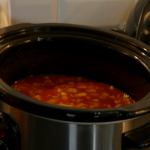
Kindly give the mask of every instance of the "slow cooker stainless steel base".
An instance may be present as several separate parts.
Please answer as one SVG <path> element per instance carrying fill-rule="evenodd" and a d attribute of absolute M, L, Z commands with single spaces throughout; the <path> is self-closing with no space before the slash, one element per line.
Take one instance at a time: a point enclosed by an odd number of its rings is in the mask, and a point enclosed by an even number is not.
<path fill-rule="evenodd" d="M 1 101 L 1 111 L 6 113 L 12 117 L 16 122 L 19 127 L 21 136 L 21 150 L 42 150 L 40 149 L 47 150 L 52 149 L 57 150 L 61 149 L 62 150 L 84 150 L 82 149 L 91 150 L 122 150 L 122 135 L 127 132 L 133 130 L 146 124 L 150 122 L 150 113 L 133 119 L 124 120 L 107 122 L 102 122 L 96 123 L 98 122 L 91 123 L 64 121 L 55 120 L 42 117 L 38 116 L 22 111 L 11 106 Z"/>

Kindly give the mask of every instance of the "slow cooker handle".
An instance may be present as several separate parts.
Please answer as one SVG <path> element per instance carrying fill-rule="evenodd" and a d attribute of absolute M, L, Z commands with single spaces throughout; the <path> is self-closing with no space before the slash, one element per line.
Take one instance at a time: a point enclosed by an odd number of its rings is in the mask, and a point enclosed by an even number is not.
<path fill-rule="evenodd" d="M 0 111 L 0 150 L 20 150 L 20 134 L 18 126 L 16 124 L 10 116 L 5 113 L 1 113 Z"/>
<path fill-rule="evenodd" d="M 125 133 L 122 136 L 122 150 L 131 149 L 144 149 L 150 147 L 150 122 L 140 127 Z"/>
<path fill-rule="evenodd" d="M 112 28 L 111 31 L 113 31 L 127 35 L 125 31 L 121 29 L 117 28 Z"/>

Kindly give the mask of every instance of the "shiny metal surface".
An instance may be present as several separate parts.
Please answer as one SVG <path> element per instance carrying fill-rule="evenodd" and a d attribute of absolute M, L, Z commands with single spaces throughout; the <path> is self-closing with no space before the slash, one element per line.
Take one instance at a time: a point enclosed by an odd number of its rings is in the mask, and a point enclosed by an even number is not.
<path fill-rule="evenodd" d="M 147 114 L 140 117 L 128 120 L 124 120 L 113 122 L 92 123 L 72 122 L 61 121 L 49 119 L 33 115 L 20 110 L 13 107 L 1 101 L 0 102 L 0 110 L 10 115 L 17 123 L 20 129 L 21 135 L 21 144 L 22 150 L 51 150 L 49 149 L 56 150 L 111 150 L 121 150 L 121 137 L 123 132 L 129 131 L 133 129 L 141 126 L 150 121 L 150 114 Z"/>
<path fill-rule="evenodd" d="M 142 20 L 142 16 L 144 12 L 144 10 L 149 1 L 150 0 L 138 0 L 133 9 L 130 13 L 126 24 L 125 30 L 126 34 L 135 38 L 136 36 L 137 38 L 137 34 L 139 26 Z"/>
<path fill-rule="evenodd" d="M 126 22 L 124 29 L 115 28 L 111 29 L 113 31 L 128 35 L 138 40 L 139 40 L 148 45 L 150 45 L 150 0 L 138 0 L 134 8 L 130 13 Z"/>
<path fill-rule="evenodd" d="M 136 5 L 135 6 L 135 7 L 131 12 L 128 18 L 124 31 L 126 34 L 139 40 L 149 45 L 150 45 L 150 0 L 138 0 Z"/>

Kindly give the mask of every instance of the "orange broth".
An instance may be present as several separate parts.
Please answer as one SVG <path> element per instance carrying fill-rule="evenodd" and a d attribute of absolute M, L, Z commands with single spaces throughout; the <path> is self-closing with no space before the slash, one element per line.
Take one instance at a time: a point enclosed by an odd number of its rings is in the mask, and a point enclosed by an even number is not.
<path fill-rule="evenodd" d="M 37 100 L 38 100 L 51 104 L 65 106 L 79 108 L 96 108 L 94 109 L 103 108 L 108 108 L 119 107 L 127 105 L 134 103 L 134 99 L 133 101 L 130 96 L 111 86 L 100 82 L 95 81 L 81 77 L 62 75 L 40 75 L 38 76 L 31 76 L 27 78 L 17 81 L 12 85 L 13 88 L 22 93 Z"/>

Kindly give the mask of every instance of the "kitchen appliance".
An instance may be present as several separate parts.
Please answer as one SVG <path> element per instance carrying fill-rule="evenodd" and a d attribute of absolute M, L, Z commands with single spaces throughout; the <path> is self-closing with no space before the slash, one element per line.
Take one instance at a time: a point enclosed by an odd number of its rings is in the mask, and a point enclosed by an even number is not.
<path fill-rule="evenodd" d="M 15 25 L 0 29 L 0 118 L 0 148 L 12 150 L 47 150 L 51 149 L 56 150 L 115 150 L 138 149 L 150 147 L 150 92 L 150 47 L 137 40 L 122 34 L 107 30 L 84 26 L 67 24 L 23 24 Z M 26 96 L 11 88 L 11 85 L 17 80 L 31 75 L 42 74 L 47 74 L 50 73 L 55 73 L 81 76 L 93 79 L 110 84 L 130 95 L 136 102 L 133 104 L 122 107 L 106 109 L 81 109 L 68 107 L 58 106 L 38 101 Z"/>
<path fill-rule="evenodd" d="M 116 28 L 112 29 L 113 30 L 119 32 L 120 32 L 127 35 L 137 39 L 147 44 L 148 45 L 150 45 L 150 0 L 138 0 L 135 6 L 130 13 L 128 19 L 127 19 L 125 27 L 122 29 L 124 30 Z"/>

